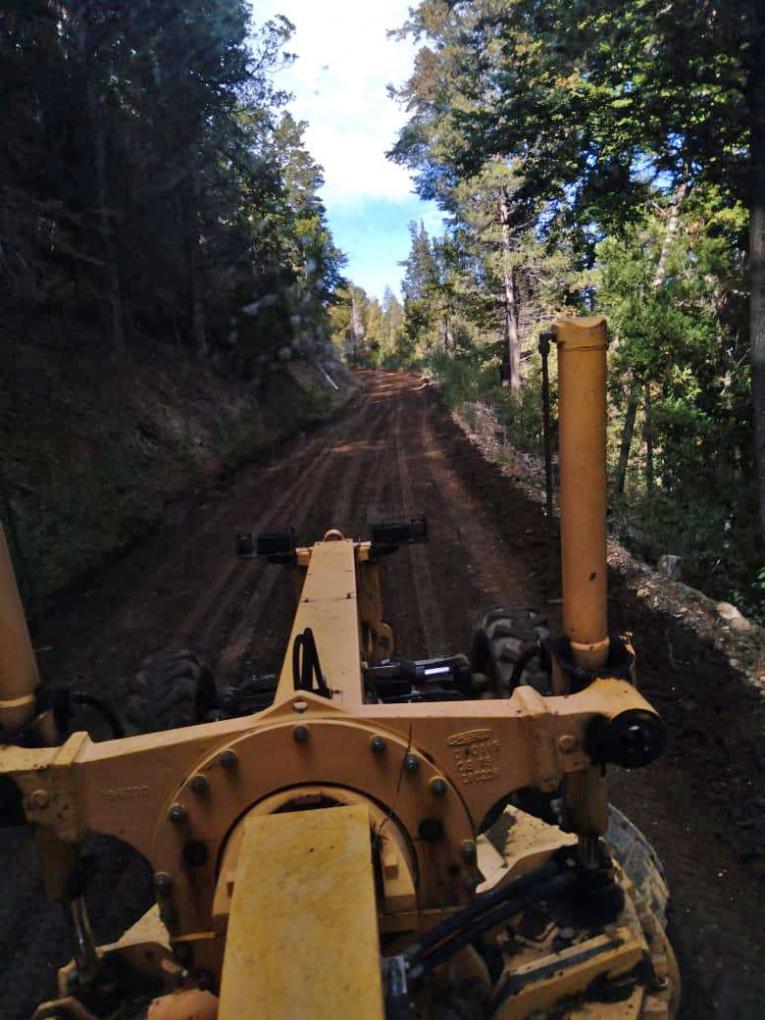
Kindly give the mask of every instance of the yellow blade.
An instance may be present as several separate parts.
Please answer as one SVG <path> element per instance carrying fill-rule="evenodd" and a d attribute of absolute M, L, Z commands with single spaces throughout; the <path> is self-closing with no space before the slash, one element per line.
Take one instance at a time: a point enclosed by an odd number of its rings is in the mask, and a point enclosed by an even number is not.
<path fill-rule="evenodd" d="M 219 1020 L 335 1020 L 339 1017 L 363 1020 L 383 1020 L 384 1012 L 368 810 L 361 805 L 282 814 L 248 820 L 238 862 L 227 936 L 220 995 Z"/>

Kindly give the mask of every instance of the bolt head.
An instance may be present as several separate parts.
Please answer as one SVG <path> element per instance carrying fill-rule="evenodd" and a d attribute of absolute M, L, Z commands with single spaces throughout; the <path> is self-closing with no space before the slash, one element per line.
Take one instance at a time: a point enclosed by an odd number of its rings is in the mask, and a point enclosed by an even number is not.
<path fill-rule="evenodd" d="M 238 757 L 235 751 L 231 749 L 226 749 L 220 753 L 218 760 L 220 765 L 225 768 L 232 768 L 236 766 L 238 762 Z"/>
<path fill-rule="evenodd" d="M 304 744 L 308 742 L 309 738 L 309 731 L 307 727 L 302 725 L 298 725 L 293 728 L 293 738 L 297 744 Z"/>
<path fill-rule="evenodd" d="M 167 895 L 172 887 L 172 879 L 171 875 L 165 872 L 158 872 L 155 877 L 155 889 L 158 895 Z"/>
<path fill-rule="evenodd" d="M 184 821 L 188 815 L 186 809 L 181 803 L 175 803 L 170 808 L 168 814 L 169 819 L 173 824 L 178 824 Z"/>
<path fill-rule="evenodd" d="M 561 752 L 566 753 L 570 753 L 577 749 L 579 745 L 577 737 L 571 734 L 563 734 L 558 741 L 558 747 Z"/>
<path fill-rule="evenodd" d="M 192 868 L 203 867 L 207 862 L 209 858 L 209 852 L 205 843 L 197 840 L 191 840 L 185 844 L 182 854 L 183 861 L 186 866 Z"/>
<path fill-rule="evenodd" d="M 423 818 L 419 824 L 418 831 L 420 838 L 426 842 L 435 842 L 441 840 L 444 836 L 444 826 L 440 819 L 436 818 Z"/>
<path fill-rule="evenodd" d="M 432 794 L 437 797 L 441 797 L 446 795 L 448 787 L 446 781 L 441 777 L 434 777 L 430 783 L 430 789 Z"/>
<path fill-rule="evenodd" d="M 36 810 L 43 810 L 48 806 L 50 798 L 48 792 L 43 789 L 37 789 L 32 792 L 29 798 L 30 807 Z"/>
<path fill-rule="evenodd" d="M 477 850 L 475 842 L 471 840 L 464 840 L 461 846 L 461 853 L 463 860 L 467 863 L 471 863 L 476 860 Z"/>
<path fill-rule="evenodd" d="M 210 785 L 206 776 L 202 774 L 196 774 L 191 781 L 191 790 L 197 795 L 202 796 L 208 794 L 210 791 Z"/>
<path fill-rule="evenodd" d="M 375 754 L 380 754 L 384 753 L 387 747 L 387 742 L 384 737 L 375 734 L 370 741 L 370 750 Z"/>
<path fill-rule="evenodd" d="M 416 754 L 408 753 L 404 759 L 404 770 L 409 774 L 414 774 L 418 772 L 420 765 L 419 759 Z"/>
<path fill-rule="evenodd" d="M 303 699 L 298 699 L 293 704 L 293 711 L 300 714 L 304 713 L 308 708 L 308 702 Z"/>

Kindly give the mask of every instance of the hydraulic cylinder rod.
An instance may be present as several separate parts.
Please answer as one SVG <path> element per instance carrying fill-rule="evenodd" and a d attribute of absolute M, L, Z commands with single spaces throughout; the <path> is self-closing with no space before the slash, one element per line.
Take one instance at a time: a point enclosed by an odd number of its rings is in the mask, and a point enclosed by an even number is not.
<path fill-rule="evenodd" d="M 36 691 L 39 681 L 37 665 L 11 561 L 3 527 L 0 524 L 0 742 L 4 735 L 10 735 L 31 721 L 35 713 Z"/>
<path fill-rule="evenodd" d="M 588 668 L 597 668 L 605 664 L 608 652 L 606 542 L 606 324 L 602 316 L 559 320 L 555 328 L 558 352 L 560 437 L 559 442 L 563 630 L 570 643 L 573 663 Z"/>

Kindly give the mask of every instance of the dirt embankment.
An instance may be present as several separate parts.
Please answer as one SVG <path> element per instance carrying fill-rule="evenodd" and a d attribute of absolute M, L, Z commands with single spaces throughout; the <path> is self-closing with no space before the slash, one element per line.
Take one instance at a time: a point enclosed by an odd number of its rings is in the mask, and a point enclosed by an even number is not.
<path fill-rule="evenodd" d="M 30 346 L 7 345 L 0 369 L 0 517 L 10 532 L 18 573 L 28 603 L 38 612 L 43 598 L 104 561 L 158 523 L 176 500 L 204 487 L 257 451 L 338 409 L 354 389 L 348 372 L 337 361 L 328 366 L 336 381 L 321 368 L 297 361 L 267 374 L 267 385 L 226 378 L 182 357 L 155 356 L 151 363 L 131 361 L 114 362 Z"/>
<path fill-rule="evenodd" d="M 379 372 L 365 376 L 365 389 L 339 418 L 264 455 L 219 488 L 181 503 L 149 540 L 104 573 L 78 598 L 51 615 L 39 640 L 42 670 L 48 679 L 109 693 L 119 700 L 141 656 L 166 645 L 192 644 L 206 653 L 221 678 L 278 668 L 288 636 L 296 594 L 284 567 L 232 557 L 232 534 L 243 523 L 255 530 L 290 523 L 307 543 L 332 526 L 360 536 L 369 516 L 418 510 L 428 514 L 430 545 L 407 547 L 384 562 L 383 598 L 401 653 L 417 657 L 469 649 L 473 622 L 492 604 L 534 605 L 548 611 L 554 626 L 559 608 L 558 582 L 547 573 L 544 520 L 540 508 L 470 444 L 431 389 L 414 377 Z M 648 607 L 617 575 L 613 579 L 610 604 L 612 626 L 634 631 L 643 690 L 665 716 L 671 738 L 667 755 L 648 769 L 614 775 L 614 800 L 650 835 L 667 868 L 673 895 L 672 936 L 680 956 L 685 982 L 684 1020 L 756 1020 L 765 1001 L 762 953 L 763 884 L 763 711 L 759 698 L 711 641 L 699 638 L 678 617 Z M 7 958 L 0 983 L 7 1017 L 24 1017 L 69 950 L 57 910 L 46 907 L 29 853 L 29 835 L 1 835 L 0 956 Z M 97 935 L 107 940 L 145 905 L 149 878 L 129 853 L 101 848 L 103 861 L 89 894 Z"/>

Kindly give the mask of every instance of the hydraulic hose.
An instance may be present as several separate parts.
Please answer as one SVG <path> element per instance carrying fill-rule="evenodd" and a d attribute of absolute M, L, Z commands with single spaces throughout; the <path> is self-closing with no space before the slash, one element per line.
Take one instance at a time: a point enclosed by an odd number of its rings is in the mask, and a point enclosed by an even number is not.
<path fill-rule="evenodd" d="M 578 877 L 575 872 L 556 876 L 550 880 L 502 903 L 494 909 L 482 915 L 469 926 L 461 929 L 439 945 L 428 955 L 416 961 L 410 970 L 410 977 L 414 979 L 422 977 L 435 967 L 444 962 L 460 950 L 476 941 L 480 935 L 530 906 L 542 900 L 558 896 L 577 885 Z"/>
<path fill-rule="evenodd" d="M 307 628 L 301 633 L 295 636 L 293 645 L 292 658 L 293 682 L 295 690 L 317 691 L 322 697 L 331 698 L 332 694 L 325 680 L 321 670 L 315 639 L 311 628 Z M 314 678 L 317 683 L 314 689 Z"/>
<path fill-rule="evenodd" d="M 79 704 L 89 707 L 97 711 L 109 726 L 111 730 L 114 739 L 122 739 L 125 735 L 125 731 L 119 719 L 116 714 L 108 703 L 102 699 L 92 695 L 80 692 L 72 692 L 71 697 L 72 703 Z"/>
<path fill-rule="evenodd" d="M 467 907 L 443 921 L 426 932 L 403 953 L 408 960 L 418 959 L 428 953 L 436 946 L 477 919 L 509 900 L 514 901 L 559 875 L 561 868 L 557 861 L 551 860 L 499 889 L 480 895 Z"/>

